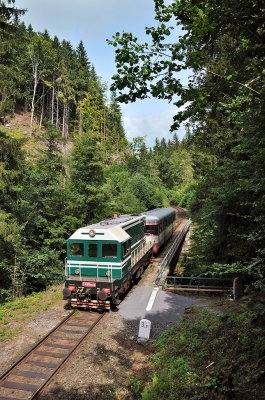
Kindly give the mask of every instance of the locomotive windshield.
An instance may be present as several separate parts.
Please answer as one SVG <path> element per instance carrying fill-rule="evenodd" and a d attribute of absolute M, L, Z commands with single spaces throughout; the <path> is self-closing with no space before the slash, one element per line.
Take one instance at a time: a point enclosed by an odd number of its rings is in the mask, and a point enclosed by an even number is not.
<path fill-rule="evenodd" d="M 84 255 L 84 245 L 81 243 L 70 243 L 70 256 L 77 257 L 83 257 Z"/>
<path fill-rule="evenodd" d="M 88 256 L 91 258 L 97 258 L 98 254 L 98 247 L 97 243 L 90 243 L 88 246 Z"/>

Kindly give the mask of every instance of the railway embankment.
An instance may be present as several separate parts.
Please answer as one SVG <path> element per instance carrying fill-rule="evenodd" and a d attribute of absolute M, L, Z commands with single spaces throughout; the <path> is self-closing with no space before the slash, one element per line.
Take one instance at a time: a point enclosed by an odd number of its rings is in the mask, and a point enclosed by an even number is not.
<path fill-rule="evenodd" d="M 247 400 L 264 399 L 264 357 L 265 351 L 263 317 L 263 307 L 260 302 L 252 303 L 248 297 L 231 303 L 226 299 L 220 298 L 209 303 L 209 301 L 200 303 L 186 309 L 184 316 L 180 324 L 176 325 L 159 339 L 154 346 L 153 364 L 150 373 L 152 377 L 144 386 L 144 399 L 149 400 L 157 398 L 162 399 L 170 398 L 179 399 L 202 399 L 217 400 L 242 399 Z"/>

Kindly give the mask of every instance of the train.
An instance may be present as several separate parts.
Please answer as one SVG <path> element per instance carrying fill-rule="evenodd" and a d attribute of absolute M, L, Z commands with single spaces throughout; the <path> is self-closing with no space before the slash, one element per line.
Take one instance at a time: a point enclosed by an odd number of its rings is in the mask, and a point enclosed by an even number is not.
<path fill-rule="evenodd" d="M 153 248 L 153 254 L 157 254 L 162 245 L 168 240 L 173 233 L 175 228 L 176 216 L 176 211 L 172 209 L 168 208 L 160 208 L 141 213 L 146 216 L 145 229 L 145 233 L 148 234 L 153 235 L 153 241 L 154 239 Z"/>
<path fill-rule="evenodd" d="M 140 278 L 151 258 L 168 239 L 174 231 L 176 211 L 169 208 L 159 208 L 136 215 L 129 214 L 117 215 L 112 218 L 78 229 L 67 239 L 66 244 L 65 272 L 66 278 L 63 293 L 64 298 L 74 308 L 109 310 L 112 305 L 118 305 L 122 297 L 128 290 L 133 280 Z"/>

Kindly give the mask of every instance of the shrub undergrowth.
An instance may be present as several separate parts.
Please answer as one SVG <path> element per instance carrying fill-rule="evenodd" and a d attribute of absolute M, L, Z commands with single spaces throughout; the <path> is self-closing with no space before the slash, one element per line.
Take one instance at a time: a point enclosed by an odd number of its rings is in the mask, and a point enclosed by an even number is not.
<path fill-rule="evenodd" d="M 155 345 L 155 353 L 152 358 L 153 368 L 152 379 L 145 385 L 145 389 L 142 395 L 142 399 L 147 400 L 159 399 L 180 400 L 227 400 L 234 399 L 255 400 L 264 398 L 265 376 L 265 349 L 264 332 L 262 324 L 263 314 L 260 306 L 259 312 L 242 301 L 235 307 L 231 307 L 223 313 L 217 314 L 209 311 L 197 305 L 187 308 L 184 316 L 181 322 L 162 335 Z"/>

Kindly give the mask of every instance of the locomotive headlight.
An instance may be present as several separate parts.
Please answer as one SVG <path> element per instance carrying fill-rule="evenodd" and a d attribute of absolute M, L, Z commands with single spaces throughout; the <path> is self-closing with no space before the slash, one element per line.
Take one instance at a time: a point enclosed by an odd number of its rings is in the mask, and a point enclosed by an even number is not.
<path fill-rule="evenodd" d="M 75 272 L 76 275 L 79 275 L 80 271 L 79 269 L 76 269 Z"/>
<path fill-rule="evenodd" d="M 90 231 L 89 229 L 89 235 L 90 237 L 94 237 L 95 235 L 95 231 L 91 229 Z"/>

